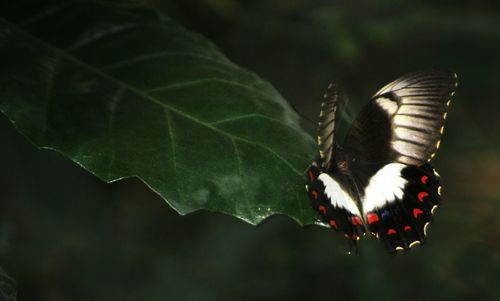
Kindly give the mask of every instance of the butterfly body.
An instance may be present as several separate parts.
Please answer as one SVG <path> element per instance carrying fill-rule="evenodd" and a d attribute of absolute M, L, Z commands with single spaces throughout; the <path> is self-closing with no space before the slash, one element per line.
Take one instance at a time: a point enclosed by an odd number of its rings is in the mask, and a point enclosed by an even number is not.
<path fill-rule="evenodd" d="M 414 246 L 425 242 L 428 228 L 435 210 L 440 203 L 441 186 L 439 177 L 430 164 L 439 146 L 449 101 L 456 86 L 456 75 L 444 72 L 433 71 L 409 74 L 389 84 L 377 93 L 354 121 L 342 145 L 335 141 L 335 126 L 338 97 L 336 85 L 329 85 L 321 110 L 318 134 L 319 156 L 311 165 L 307 171 L 307 190 L 313 206 L 332 228 L 343 233 L 354 246 L 365 233 L 370 233 L 378 238 L 390 252 L 409 249 Z"/>

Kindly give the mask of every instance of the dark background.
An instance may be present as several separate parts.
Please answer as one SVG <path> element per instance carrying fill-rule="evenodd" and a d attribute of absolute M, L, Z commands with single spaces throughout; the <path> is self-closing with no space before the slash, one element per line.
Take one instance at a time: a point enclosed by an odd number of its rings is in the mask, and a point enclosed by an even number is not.
<path fill-rule="evenodd" d="M 0 118 L 0 167 L 0 265 L 19 282 L 19 300 L 320 300 L 500 300 L 500 113 L 499 85 L 500 57 L 500 1 L 335 1 L 281 0 L 267 1 L 215 0 L 180 1 L 142 0 L 161 9 L 184 26 L 213 40 L 230 59 L 269 80 L 300 113 L 315 120 L 324 89 L 332 79 L 338 79 L 350 99 L 350 111 L 355 113 L 377 89 L 406 72 L 432 68 L 449 69 L 459 74 L 459 87 L 451 106 L 441 148 L 434 162 L 444 181 L 444 202 L 431 229 L 428 244 L 401 256 L 389 256 L 375 240 L 362 240 L 360 256 L 348 256 L 345 240 L 327 229 L 316 227 L 300 227 L 286 217 L 275 217 L 256 228 L 234 218 L 213 213 L 199 212 L 182 218 L 136 179 L 106 185 L 57 153 L 36 149 L 13 129 L 5 118 Z"/>

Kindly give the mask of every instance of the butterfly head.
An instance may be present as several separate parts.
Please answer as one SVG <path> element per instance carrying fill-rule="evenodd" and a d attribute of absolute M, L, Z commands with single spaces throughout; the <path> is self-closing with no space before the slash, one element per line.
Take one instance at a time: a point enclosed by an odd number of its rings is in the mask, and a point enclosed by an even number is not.
<path fill-rule="evenodd" d="M 348 174 L 349 170 L 349 161 L 347 157 L 344 154 L 343 148 L 337 145 L 336 148 L 335 152 L 335 156 L 331 162 L 331 166 L 329 170 L 325 170 L 328 172 L 331 172 L 344 174 Z"/>

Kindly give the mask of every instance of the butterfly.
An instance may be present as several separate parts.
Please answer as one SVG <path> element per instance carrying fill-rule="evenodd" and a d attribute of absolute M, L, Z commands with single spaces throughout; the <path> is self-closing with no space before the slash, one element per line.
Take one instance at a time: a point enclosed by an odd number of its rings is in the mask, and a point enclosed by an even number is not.
<path fill-rule="evenodd" d="M 441 200 L 441 186 L 440 177 L 430 163 L 439 148 L 449 105 L 457 85 L 457 74 L 441 71 L 423 71 L 405 75 L 388 84 L 377 92 L 354 120 L 341 146 L 335 139 L 337 135 L 336 126 L 339 92 L 336 84 L 330 84 L 322 101 L 318 129 L 318 137 L 319 155 L 306 171 L 307 181 L 306 189 L 313 207 L 333 229 L 342 232 L 357 252 L 357 241 L 367 233 L 371 233 L 392 253 L 409 250 L 413 247 L 425 242 L 428 228 L 433 219 L 433 215 Z"/>

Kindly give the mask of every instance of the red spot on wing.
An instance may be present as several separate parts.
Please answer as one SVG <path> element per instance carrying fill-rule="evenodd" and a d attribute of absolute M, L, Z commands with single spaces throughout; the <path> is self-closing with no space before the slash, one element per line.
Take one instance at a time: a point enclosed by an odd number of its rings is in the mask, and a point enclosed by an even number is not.
<path fill-rule="evenodd" d="M 423 184 L 427 184 L 428 176 L 425 175 L 421 177 L 421 181 Z"/>
<path fill-rule="evenodd" d="M 318 192 L 314 190 L 311 192 L 311 193 L 315 200 L 316 199 L 318 198 Z"/>
<path fill-rule="evenodd" d="M 368 223 L 371 224 L 379 221 L 379 219 L 378 215 L 374 213 L 370 213 L 369 215 L 368 213 L 367 220 L 368 218 Z"/>
<path fill-rule="evenodd" d="M 405 232 L 410 231 L 412 230 L 411 226 L 407 225 L 406 226 L 405 224 L 404 229 Z"/>
<path fill-rule="evenodd" d="M 392 235 L 397 234 L 396 230 L 391 228 L 389 230 L 388 228 L 387 235 Z"/>
<path fill-rule="evenodd" d="M 313 171 L 309 171 L 308 173 L 310 181 L 311 182 L 315 181 L 314 180 L 314 176 L 312 172 Z"/>
<path fill-rule="evenodd" d="M 419 192 L 418 194 L 418 198 L 420 202 L 423 202 L 423 198 L 427 197 L 429 194 L 427 192 L 423 191 L 424 192 Z"/>
<path fill-rule="evenodd" d="M 318 209 L 319 209 L 319 210 L 324 216 L 326 213 L 326 207 L 322 205 L 320 205 Z"/>
<path fill-rule="evenodd" d="M 330 220 L 329 222 L 330 226 L 336 229 L 337 229 L 337 225 L 335 221 L 336 220 Z"/>
<path fill-rule="evenodd" d="M 423 211 L 418 208 L 414 208 L 413 211 L 413 215 L 415 219 L 417 219 L 419 215 L 423 214 Z"/>
<path fill-rule="evenodd" d="M 361 219 L 359 219 L 361 218 L 357 216 L 353 216 L 352 219 L 352 224 L 355 225 L 361 225 L 363 224 Z"/>

